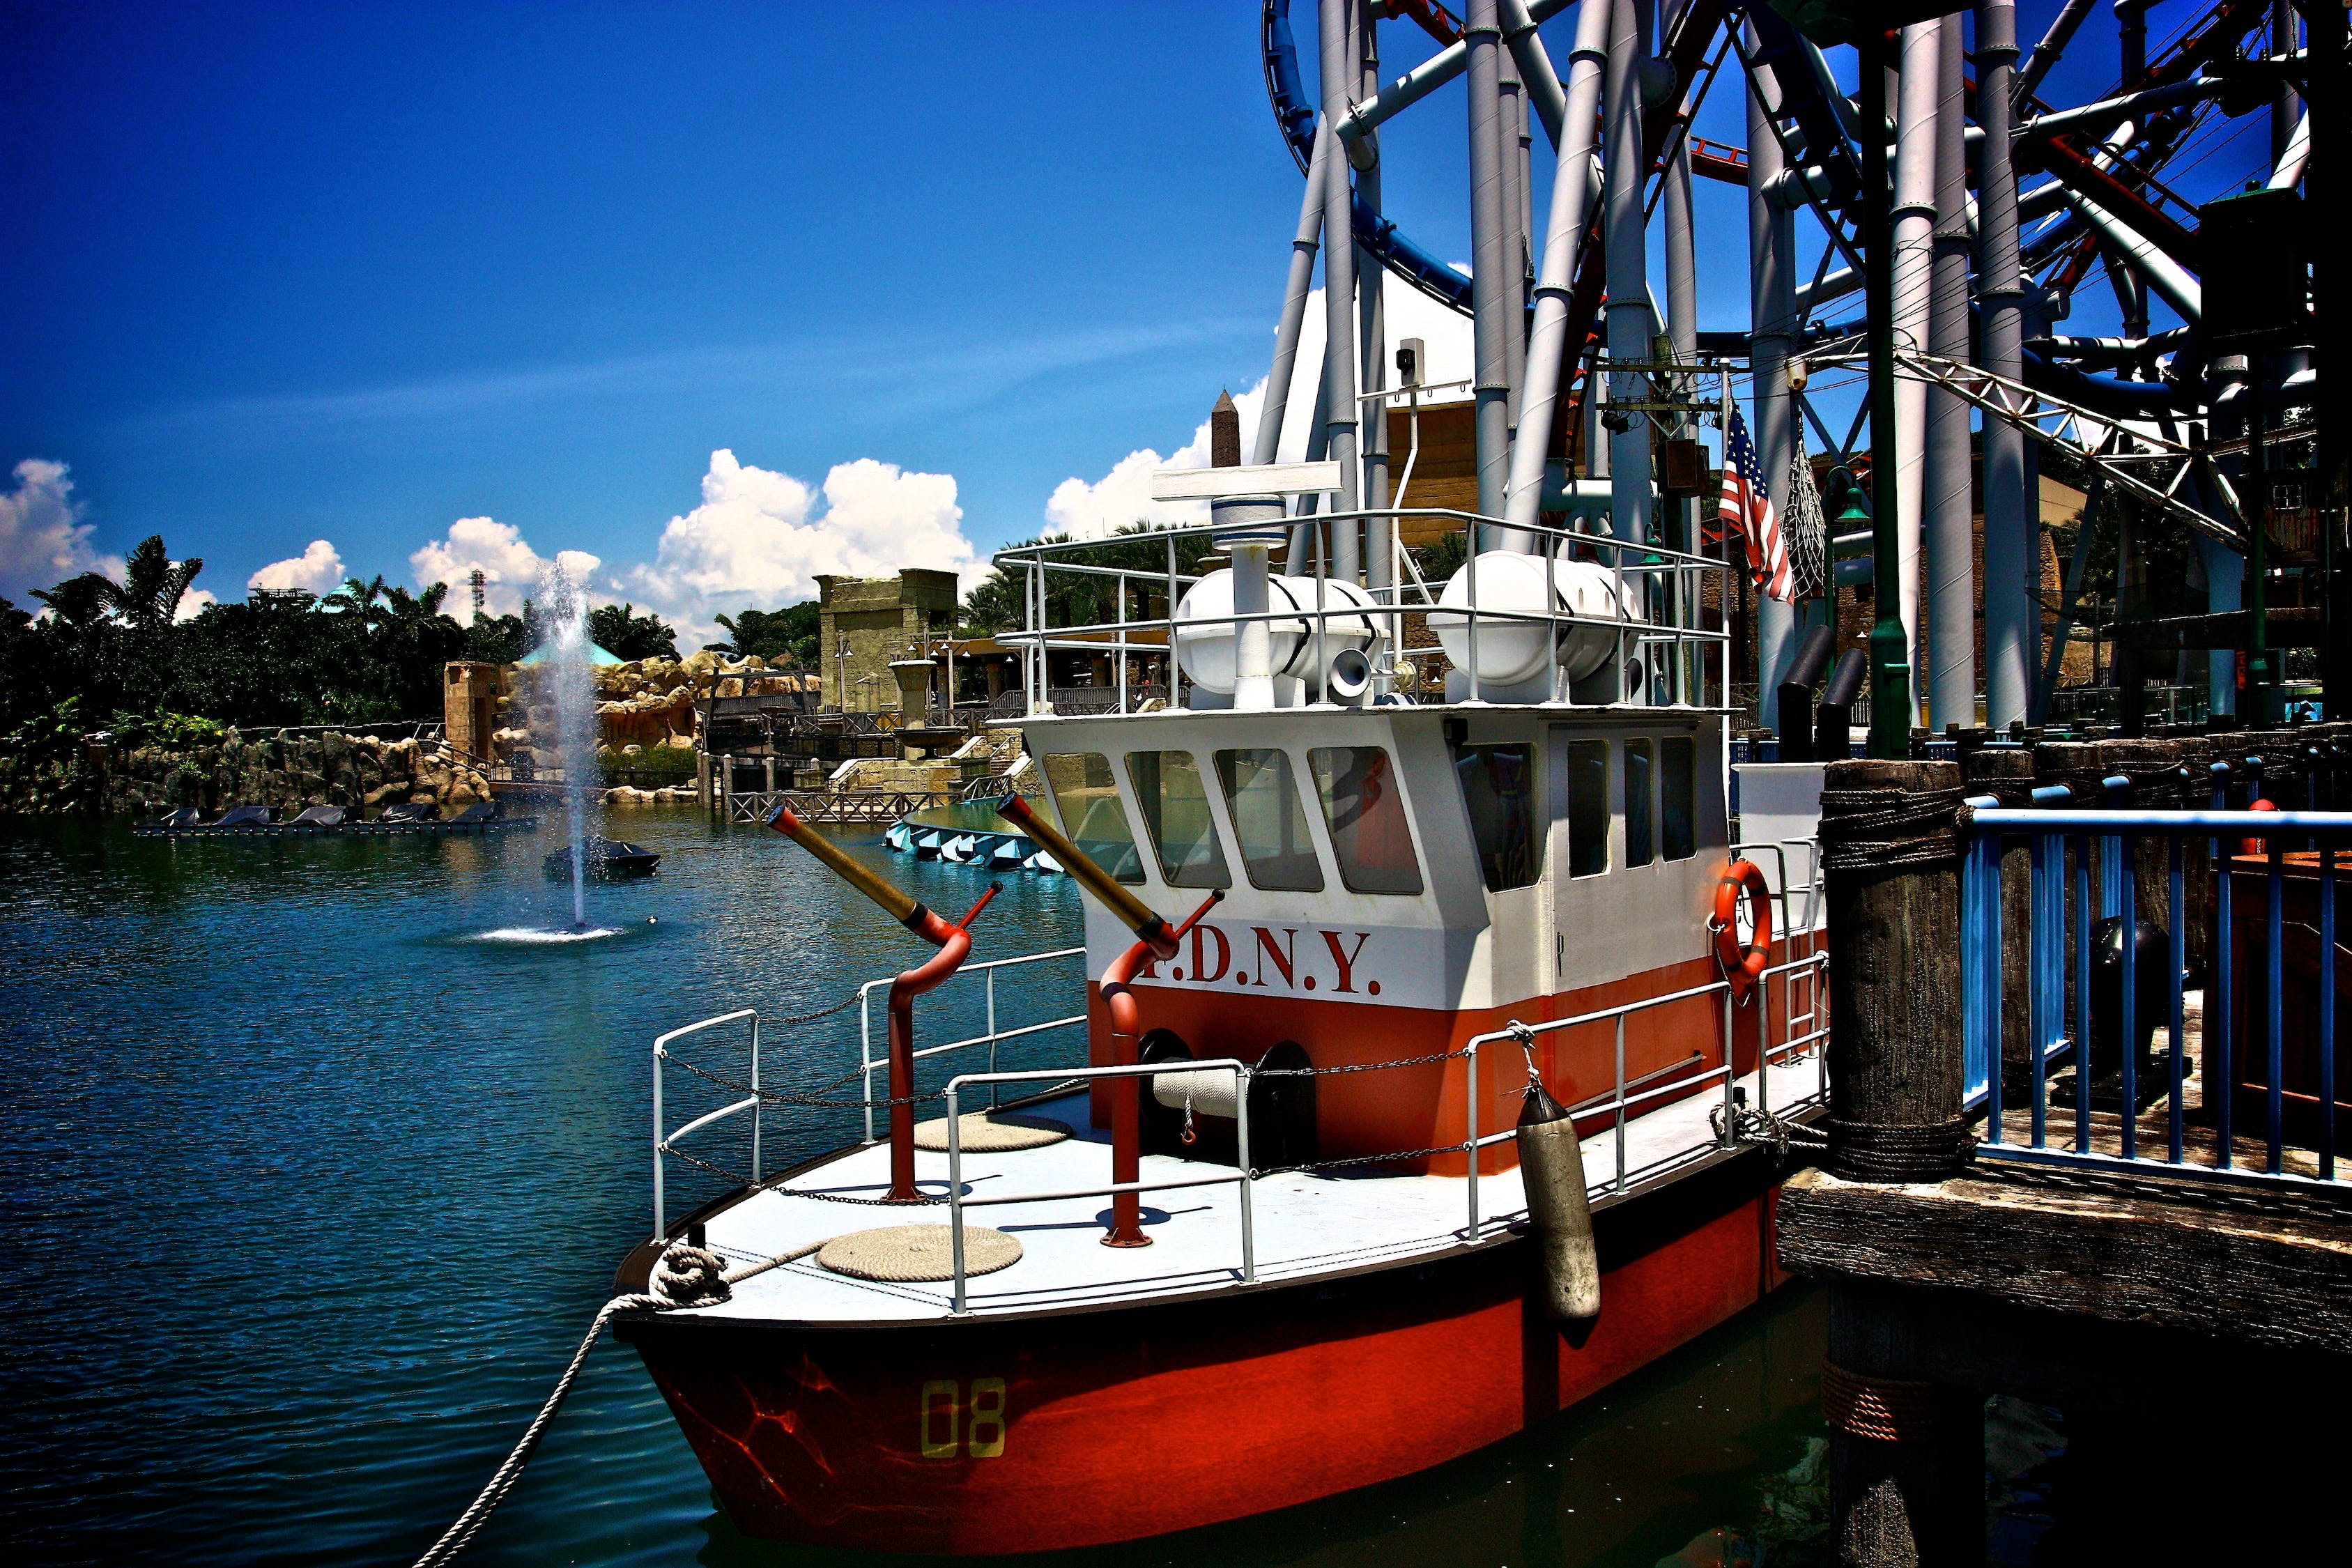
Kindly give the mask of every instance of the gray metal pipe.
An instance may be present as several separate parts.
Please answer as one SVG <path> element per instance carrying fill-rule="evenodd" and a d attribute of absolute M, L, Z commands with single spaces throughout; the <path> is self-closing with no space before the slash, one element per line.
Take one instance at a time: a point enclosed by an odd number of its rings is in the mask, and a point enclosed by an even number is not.
<path fill-rule="evenodd" d="M 1647 292 L 1644 185 L 1647 162 L 1643 142 L 1641 86 L 1650 42 L 1644 22 L 1648 14 L 1646 0 L 1613 0 L 1605 84 L 1604 199 L 1608 354 L 1617 363 L 1650 359 L 1655 327 Z M 1619 540 L 1643 541 L 1648 533 L 1651 484 L 1650 427 L 1645 415 L 1611 435 L 1611 468 L 1615 489 L 1612 530 Z"/>
<path fill-rule="evenodd" d="M 1337 122 L 1340 138 L 1350 143 L 1442 87 L 1466 74 L 1470 48 L 1465 38 L 1446 47 L 1408 73 L 1387 83 Z M 1525 8 L 1533 22 L 1540 24 L 1566 8 L 1576 0 L 1535 0 Z"/>
<path fill-rule="evenodd" d="M 1361 384 L 1367 395 L 1385 389 L 1388 371 L 1383 268 L 1376 258 L 1360 248 L 1358 255 Z M 1377 510 L 1390 506 L 1389 444 L 1385 401 L 1368 399 L 1358 405 L 1369 426 L 1360 437 L 1364 465 L 1363 497 L 1366 509 Z M 1375 517 L 1365 521 L 1365 583 L 1373 589 L 1389 589 L 1394 580 L 1394 520 Z M 1378 79 L 1377 32 L 1372 5 L 1361 5 L 1357 49 L 1360 89 L 1370 89 Z M 1358 189 L 1367 207 L 1377 216 L 1382 209 L 1381 170 L 1377 132 L 1365 136 L 1359 144 L 1371 154 L 1357 177 Z"/>
<path fill-rule="evenodd" d="M 2279 158 L 2267 186 L 2272 189 L 2292 189 L 2300 184 L 2308 161 L 2310 147 L 2310 127 L 2307 110 L 2298 121 Z"/>
<path fill-rule="evenodd" d="M 1504 175 L 1504 211 L 1506 226 L 1503 320 L 1505 323 L 1505 376 L 1509 389 L 1507 426 L 1515 433 L 1524 384 L 1528 200 L 1528 128 L 1525 96 L 1516 63 L 1507 49 L 1498 54 L 1498 82 L 1502 99 L 1498 128 L 1501 137 L 1500 159 Z M 1507 457 L 1505 468 L 1507 489 Z"/>
<path fill-rule="evenodd" d="M 1940 103 L 1940 19 L 1903 28 L 1897 114 L 1896 160 L 1894 173 L 1893 327 L 1897 352 L 1926 353 L 1931 349 L 1933 246 L 1937 205 L 1936 123 Z M 1914 726 L 1919 721 L 1921 691 L 1918 658 L 1927 386 L 1925 377 L 1899 374 L 1895 386 L 1895 436 L 1900 617 L 1905 629 Z"/>
<path fill-rule="evenodd" d="M 1328 457 L 1339 464 L 1338 512 L 1355 512 L 1361 504 L 1355 369 L 1356 247 L 1345 237 L 1352 235 L 1350 168 L 1347 158 L 1327 157 L 1324 231 L 1333 241 L 1324 247 L 1328 405 L 1325 413 Z M 1325 119 L 1336 126 L 1348 110 L 1358 74 L 1354 58 L 1355 39 L 1348 0 L 1319 0 L 1318 39 Z M 1360 529 L 1336 524 L 1330 567 L 1334 576 L 1355 582 L 1360 571 Z"/>
<path fill-rule="evenodd" d="M 1931 721 L 1938 728 L 1956 722 L 1966 728 L 1976 724 L 1975 616 L 1978 601 L 1974 560 L 1969 405 L 1952 388 L 1929 387 L 1923 481 L 1927 609 L 1929 633 L 1929 704 Z M 1938 102 L 1934 140 L 1937 209 L 1931 255 L 1930 353 L 1962 363 L 1973 357 L 1969 289 L 1968 176 L 1960 136 L 1964 117 L 1961 29 L 1956 18 L 1947 18 L 1937 28 Z"/>
<path fill-rule="evenodd" d="M 1568 140 L 1558 148 L 1547 229 L 1536 286 L 1517 440 L 1512 447 L 1505 514 L 1511 526 L 1497 536 L 1504 548 L 1531 549 L 1534 535 L 1515 531 L 1534 527 L 1540 514 L 1542 482 L 1559 392 L 1568 368 L 1567 326 L 1570 294 L 1595 190 L 1594 153 L 1610 26 L 1610 6 L 1601 0 L 1591 0 L 1580 13 L 1566 88 Z"/>
<path fill-rule="evenodd" d="M 1276 462 L 1308 300 L 1323 218 L 1332 138 L 1328 118 L 1321 118 L 1318 124 L 1298 221 L 1276 340 L 1251 459 L 1255 465 Z"/>
<path fill-rule="evenodd" d="M 2011 96 L 2013 112 L 2030 101 L 2047 72 L 2058 62 L 2073 36 L 2095 4 L 2095 0 L 2069 0 L 2032 50 L 2030 58 L 2016 75 Z"/>
<path fill-rule="evenodd" d="M 2025 119 L 2018 126 L 2014 135 L 2027 140 L 2042 140 L 2063 133 L 2104 132 L 2163 108 L 2220 96 L 2223 84 L 2217 79 L 2195 79 Z"/>
<path fill-rule="evenodd" d="M 1537 28 L 1538 23 L 1524 0 L 1500 0 L 1499 10 L 1505 42 L 1526 88 L 1528 104 L 1556 153 L 1560 146 L 1567 112 L 1565 89 L 1551 65 Z"/>
<path fill-rule="evenodd" d="M 1982 434 L 1986 721 L 1998 731 L 2029 717 L 2038 636 L 2027 619 L 2039 594 L 2038 528 L 2029 513 L 2025 480 L 2025 435 L 2003 420 L 1986 419 Z M 1990 115 L 1979 164 L 1979 220 L 1976 258 L 1982 344 L 1979 363 L 1991 373 L 2015 382 L 2021 375 L 2021 282 L 2018 247 L 2019 202 L 2009 119 Z M 1980 0 L 1975 14 L 1979 104 L 2012 102 L 2017 48 L 2014 0 Z"/>
<path fill-rule="evenodd" d="M 1800 286 L 1794 295 L 1801 320 L 1826 305 L 1860 290 L 1864 286 L 1862 276 L 1850 267 L 1838 268 L 1822 276 L 1818 282 Z M 2064 207 L 2063 187 L 2053 181 L 2016 199 L 2012 226 L 2039 219 Z M 1972 198 L 1968 205 L 1969 235 L 1973 240 L 1981 234 L 1980 201 Z M 2009 186 L 2014 193 L 2015 182 L 2012 172 Z"/>
<path fill-rule="evenodd" d="M 1473 257 L 1475 434 L 1479 514 L 1491 518 L 1502 515 L 1509 479 L 1509 385 L 1507 333 L 1519 329 L 1506 317 L 1510 294 L 1507 282 L 1508 225 L 1503 154 L 1500 32 L 1497 0 L 1471 0 L 1465 8 L 1464 40 L 1469 47 L 1468 122 Z"/>
<path fill-rule="evenodd" d="M 1664 223 L 1664 258 L 1666 272 L 1666 331 L 1675 362 L 1685 364 L 1694 362 L 1697 352 L 1696 268 L 1688 138 L 1680 138 L 1664 174 L 1661 207 Z M 1671 548 L 1686 551 L 1693 547 L 1689 500 L 1678 498 L 1671 507 L 1664 541 Z M 1675 436 L 1686 438 L 1696 433 L 1694 421 L 1687 414 L 1675 415 L 1673 426 Z M 1686 396 L 1691 387 L 1688 374 L 1678 372 L 1674 381 L 1678 398 Z"/>
<path fill-rule="evenodd" d="M 1748 210 L 1751 329 L 1750 359 L 1755 444 L 1769 491 L 1779 506 L 1786 505 L 1786 477 L 1794 447 L 1793 405 L 1786 366 L 1800 319 L 1796 307 L 1793 213 L 1769 199 L 1770 185 L 1785 173 L 1785 153 L 1773 124 L 1785 102 L 1776 71 L 1761 65 L 1749 74 L 1746 112 L 1750 155 Z M 1756 604 L 1759 724 L 1777 731 L 1780 722 L 1777 706 L 1780 679 L 1795 651 L 1796 615 L 1792 606 L 1759 595 Z"/>
<path fill-rule="evenodd" d="M 2089 196 L 2072 189 L 2063 190 L 2063 200 L 2115 250 L 2121 253 L 2145 278 L 2147 284 L 2191 326 L 2201 321 L 2201 288 L 2198 279 L 2153 243 Z"/>
<path fill-rule="evenodd" d="M 2301 127 L 2303 104 L 2293 84 L 2282 82 L 2272 105 L 2272 151 L 2274 166 L 2284 161 L 2293 137 Z M 2272 58 L 2291 57 L 2300 52 L 2297 17 L 2294 0 L 2273 0 L 2270 43 Z"/>

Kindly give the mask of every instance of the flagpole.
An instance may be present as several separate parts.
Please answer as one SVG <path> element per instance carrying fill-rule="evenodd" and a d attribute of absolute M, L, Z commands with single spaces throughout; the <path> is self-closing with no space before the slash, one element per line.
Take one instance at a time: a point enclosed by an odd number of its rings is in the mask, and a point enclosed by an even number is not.
<path fill-rule="evenodd" d="M 1738 588 L 1738 568 L 1734 562 L 1730 531 L 1721 520 L 1722 486 L 1718 483 L 1717 499 L 1718 543 L 1727 570 L 1721 578 L 1722 620 L 1726 634 L 1723 671 L 1724 695 L 1727 702 L 1732 693 L 1735 664 L 1733 605 Z M 1727 473 L 1732 465 L 1731 438 L 1733 409 L 1731 376 L 1727 362 L 1719 362 L 1721 394 L 1720 425 L 1721 434 L 1720 460 Z"/>

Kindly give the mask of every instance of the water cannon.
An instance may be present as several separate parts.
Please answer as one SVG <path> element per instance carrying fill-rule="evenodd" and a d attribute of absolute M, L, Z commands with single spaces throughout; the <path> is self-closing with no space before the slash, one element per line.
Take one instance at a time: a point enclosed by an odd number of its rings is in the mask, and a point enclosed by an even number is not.
<path fill-rule="evenodd" d="M 887 995 L 888 1114 L 891 1182 L 884 1201 L 896 1204 L 924 1201 L 915 1181 L 913 998 L 937 988 L 953 975 L 971 951 L 969 927 L 1002 889 L 992 882 L 960 921 L 950 922 L 851 858 L 781 805 L 766 820 L 771 827 L 799 844 L 845 882 L 861 892 L 907 929 L 940 949 L 930 960 L 895 977 Z"/>
<path fill-rule="evenodd" d="M 1168 961 L 1176 955 L 1178 934 L 1158 915 L 1016 794 L 1009 794 L 993 805 L 998 816 L 1022 828 L 1055 858 L 1063 868 L 1143 942 L 1156 960 Z"/>
<path fill-rule="evenodd" d="M 1134 1067 L 1139 1062 L 1139 1009 L 1130 986 L 1137 974 L 1152 963 L 1174 958 L 1181 940 L 1225 896 L 1223 889 L 1214 889 L 1188 918 L 1172 929 L 1159 916 L 1014 793 L 996 804 L 997 815 L 1024 828 L 1138 938 L 1106 967 L 1097 984 L 1110 1023 L 1109 1066 Z M 1110 1226 L 1101 1239 L 1108 1246 L 1130 1248 L 1152 1244 L 1141 1230 L 1139 1193 L 1131 1185 L 1139 1180 L 1140 1129 L 1139 1080 L 1131 1075 L 1108 1079 L 1113 1147 L 1113 1185 L 1128 1188 L 1113 1194 Z"/>

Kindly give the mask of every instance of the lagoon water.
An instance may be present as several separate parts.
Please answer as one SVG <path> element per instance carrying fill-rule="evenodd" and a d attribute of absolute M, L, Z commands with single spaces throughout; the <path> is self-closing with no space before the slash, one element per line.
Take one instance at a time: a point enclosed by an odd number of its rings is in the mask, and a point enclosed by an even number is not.
<path fill-rule="evenodd" d="M 558 828 L 508 838 L 140 842 L 120 825 L 0 821 L 0 1237 L 8 1263 L 0 1293 L 0 1550 L 11 1563 L 407 1563 L 471 1498 L 519 1434 L 610 1289 L 614 1264 L 649 1227 L 648 1047 L 656 1032 L 741 1005 L 778 1016 L 813 1010 L 928 952 L 778 837 L 674 810 L 618 816 L 607 826 L 665 856 L 655 879 L 589 889 L 586 933 L 572 932 L 570 887 L 541 876 Z M 1055 1561 L 1087 1563 L 1626 1564 L 1802 1562 L 1822 1507 L 1817 1373 L 1825 1333 L 1821 1296 L 1800 1287 L 1541 1430 L 1422 1476 L 1269 1517 Z M 744 1540 L 730 1527 L 633 1352 L 606 1340 L 520 1488 L 462 1559 L 478 1565 L 877 1563 Z M 979 926 L 974 962 L 1078 941 L 1078 892 L 1066 879 L 1014 874 Z M 763 1040 L 767 1081 L 790 1089 L 829 1084 L 856 1063 L 856 1009 Z M 978 871 L 890 856 L 874 842 L 863 849 L 929 903 L 960 912 L 984 884 Z M 853 1113 L 807 1110 L 769 1119 L 766 1153 L 772 1167 L 843 1142 Z M 1013 972 L 999 991 L 1005 1018 L 1076 994 L 1074 963 Z M 924 1039 L 977 1031 L 978 991 L 920 1004 Z M 673 1204 L 710 1190 L 713 1178 L 674 1169 Z M 732 1072 L 741 1064 L 716 1041 L 698 1059 Z M 724 1164 L 745 1152 L 723 1138 L 707 1147 Z"/>

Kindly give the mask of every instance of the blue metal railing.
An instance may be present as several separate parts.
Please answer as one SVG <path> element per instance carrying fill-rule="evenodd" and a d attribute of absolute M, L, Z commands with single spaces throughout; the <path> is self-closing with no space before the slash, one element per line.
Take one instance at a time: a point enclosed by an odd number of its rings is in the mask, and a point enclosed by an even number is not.
<path fill-rule="evenodd" d="M 2035 808 L 2003 808 L 1989 796 L 1972 801 L 1964 826 L 1961 895 L 1964 1071 L 1970 1108 L 1984 1111 L 1979 1155 L 2075 1165 L 2167 1168 L 2166 1173 L 2263 1184 L 2336 1181 L 2336 879 L 2338 854 L 2352 842 L 2352 811 L 2263 812 L 2222 809 L 2231 768 L 2214 768 L 2212 810 L 2074 809 L 2064 788 L 2034 791 Z M 2315 1041 L 2296 1041 L 2315 1055 L 2315 1111 L 2294 1143 L 2287 1139 L 2286 889 L 2290 870 L 2315 874 Z M 2023 1108 L 2008 1107 L 2002 1068 L 2003 998 L 2001 858 L 2021 837 L 2030 847 L 2030 922 L 2025 955 L 2030 1016 Z M 2264 886 L 2258 941 L 2260 1015 L 2244 1022 L 2260 1053 L 2263 1155 L 2258 1171 L 2241 1162 L 2235 1142 L 2244 1048 L 2237 1015 L 2236 884 L 2259 875 Z M 2158 1085 L 2142 1084 L 2138 840 L 2164 840 L 2164 1022 L 2169 1048 Z M 2190 1106 L 2186 1031 L 2187 927 L 2208 919 L 2198 1104 Z M 2190 908 L 2189 870 L 2210 866 L 2210 908 Z M 2072 1068 L 2072 1107 L 2051 1105 L 2053 1073 Z M 2111 984 L 2094 987 L 2095 949 L 2114 950 Z M 2255 758 L 2233 771 L 2259 795 L 2261 762 Z M 2142 1126 L 2143 1114 L 2163 1101 L 2161 1129 Z M 2211 1132 L 2210 1150 L 2189 1136 L 2191 1124 Z M 2024 1110 L 2028 1125 L 2011 1128 L 2004 1113 Z M 2242 852 L 2241 839 L 2261 840 L 2258 857 Z M 2094 1061 L 2105 1038 L 2112 1062 Z M 2115 1112 L 2095 1126 L 2095 1108 Z"/>

